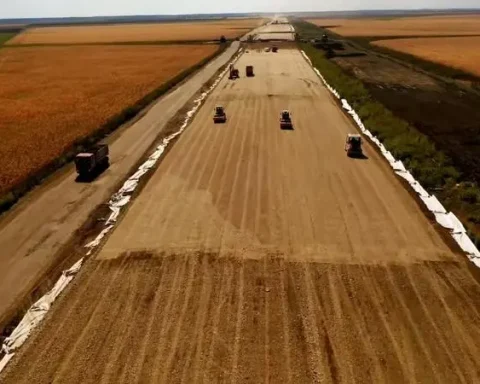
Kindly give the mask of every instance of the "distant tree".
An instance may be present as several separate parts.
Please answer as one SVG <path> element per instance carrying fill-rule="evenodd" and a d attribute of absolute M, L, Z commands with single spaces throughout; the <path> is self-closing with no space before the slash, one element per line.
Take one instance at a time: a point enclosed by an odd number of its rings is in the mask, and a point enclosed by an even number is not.
<path fill-rule="evenodd" d="M 227 42 L 227 40 L 225 36 L 223 34 L 220 38 L 220 43 L 222 43 L 222 44 Z"/>

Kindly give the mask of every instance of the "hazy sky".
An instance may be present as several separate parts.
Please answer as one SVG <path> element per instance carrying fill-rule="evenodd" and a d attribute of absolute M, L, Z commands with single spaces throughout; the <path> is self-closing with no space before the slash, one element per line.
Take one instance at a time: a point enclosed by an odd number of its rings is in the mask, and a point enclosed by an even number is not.
<path fill-rule="evenodd" d="M 369 9 L 442 8 L 471 8 L 480 7 L 480 0 L 332 0 L 326 1 L 314 0 L 180 0 L 53 0 L 0 0 L 0 18 L 49 17 L 82 16 L 111 15 L 133 15 L 199 13 L 252 12 L 322 11 Z"/>

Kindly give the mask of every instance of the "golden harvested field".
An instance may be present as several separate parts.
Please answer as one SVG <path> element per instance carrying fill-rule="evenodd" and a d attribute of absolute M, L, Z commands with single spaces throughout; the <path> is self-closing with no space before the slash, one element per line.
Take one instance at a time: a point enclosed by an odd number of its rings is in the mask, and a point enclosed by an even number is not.
<path fill-rule="evenodd" d="M 0 194 L 45 165 L 59 155 L 77 139 L 87 135 L 102 125 L 112 116 L 134 103 L 169 79 L 215 52 L 217 46 L 203 45 L 193 45 L 171 46 L 101 46 L 24 48 L 20 49 L 5 48 L 0 51 L 0 138 Z"/>
<path fill-rule="evenodd" d="M 330 29 L 339 35 L 349 36 L 430 36 L 437 35 L 441 36 L 450 35 L 480 35 L 480 15 L 468 15 L 460 16 L 457 15 L 453 16 L 437 16 L 409 17 L 389 19 L 371 19 L 367 18 L 345 19 L 309 19 L 308 21 L 321 26 L 337 26 Z"/>
<path fill-rule="evenodd" d="M 211 40 L 220 38 L 223 34 L 228 38 L 234 38 L 242 36 L 263 23 L 263 19 L 233 19 L 229 20 L 206 22 L 201 21 L 195 22 L 163 23 L 86 26 L 51 27 L 33 28 L 27 30 L 9 42 L 9 44 L 59 44 L 92 43 L 151 41 Z"/>
<path fill-rule="evenodd" d="M 480 76 L 480 36 L 476 37 L 451 37 L 429 38 L 394 39 L 374 41 L 373 44 L 416 56 L 420 58 L 467 71 L 476 75 Z"/>

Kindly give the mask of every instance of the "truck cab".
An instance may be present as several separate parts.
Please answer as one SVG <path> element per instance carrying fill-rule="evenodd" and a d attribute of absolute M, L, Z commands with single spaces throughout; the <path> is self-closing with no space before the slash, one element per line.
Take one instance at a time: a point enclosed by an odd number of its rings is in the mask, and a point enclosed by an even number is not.
<path fill-rule="evenodd" d="M 81 179 L 91 179 L 104 169 L 106 169 L 109 165 L 109 149 L 107 145 L 101 144 L 93 147 L 89 150 L 84 152 L 78 153 L 75 158 L 75 163 L 76 169 L 78 174 Z"/>

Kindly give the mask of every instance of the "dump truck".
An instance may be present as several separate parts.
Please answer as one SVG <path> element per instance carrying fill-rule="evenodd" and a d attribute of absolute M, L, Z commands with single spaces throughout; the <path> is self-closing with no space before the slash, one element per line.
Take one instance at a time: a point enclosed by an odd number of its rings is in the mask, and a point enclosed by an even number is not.
<path fill-rule="evenodd" d="M 103 144 L 92 147 L 90 150 L 84 152 L 78 153 L 75 158 L 76 170 L 80 178 L 88 179 L 96 175 L 109 166 L 109 150 L 108 145 Z"/>
<path fill-rule="evenodd" d="M 214 113 L 213 120 L 215 124 L 220 123 L 225 123 L 227 118 L 226 115 L 224 108 L 221 106 L 216 106 L 214 110 Z"/>
<path fill-rule="evenodd" d="M 253 77 L 254 75 L 253 67 L 252 65 L 248 65 L 247 67 L 246 65 L 246 76 L 249 77 Z"/>
<path fill-rule="evenodd" d="M 289 111 L 288 110 L 284 110 L 281 112 L 280 119 L 280 128 L 283 129 L 293 129 L 293 125 L 291 119 L 291 115 Z"/>
<path fill-rule="evenodd" d="M 231 64 L 229 68 L 229 79 L 235 79 L 239 78 L 239 73 L 238 69 L 237 69 Z"/>
<path fill-rule="evenodd" d="M 358 134 L 348 134 L 346 138 L 345 149 L 347 156 L 352 157 L 361 157 L 363 156 L 362 145 L 362 139 L 360 135 Z"/>

